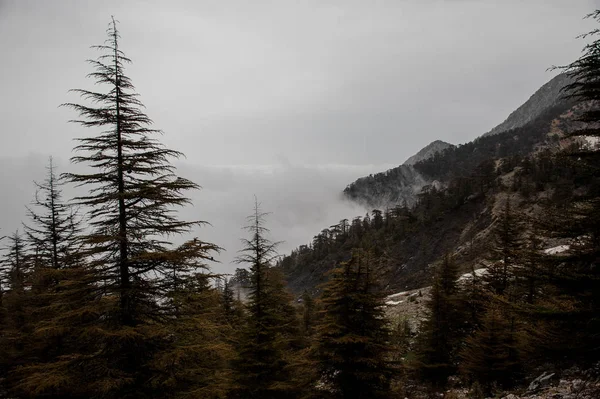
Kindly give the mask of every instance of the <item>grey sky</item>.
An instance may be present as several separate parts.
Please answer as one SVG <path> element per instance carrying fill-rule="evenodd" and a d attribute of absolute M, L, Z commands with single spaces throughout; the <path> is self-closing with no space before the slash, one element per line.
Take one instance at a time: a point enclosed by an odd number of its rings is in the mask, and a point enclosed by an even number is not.
<path fill-rule="evenodd" d="M 238 216 L 226 216 L 220 205 L 240 206 L 232 213 L 247 214 L 255 191 L 273 213 L 274 231 L 292 247 L 306 241 L 349 209 L 334 205 L 337 193 L 354 178 L 400 163 L 436 138 L 455 143 L 467 142 L 495 126 L 554 75 L 545 71 L 550 65 L 568 63 L 578 57 L 583 43 L 574 37 L 594 26 L 581 18 L 600 5 L 598 1 L 572 0 L 550 1 L 415 0 L 373 1 L 62 1 L 0 0 L 0 48 L 3 54 L 0 78 L 1 163 L 28 182 L 34 164 L 42 164 L 40 181 L 46 156 L 53 154 L 66 168 L 74 138 L 88 133 L 65 122 L 75 115 L 57 105 L 77 99 L 67 89 L 91 86 L 84 76 L 91 71 L 85 60 L 97 56 L 89 47 L 103 42 L 111 13 L 121 22 L 122 48 L 134 62 L 127 70 L 157 127 L 165 130 L 164 144 L 187 154 L 186 168 L 204 189 L 198 200 L 216 230 L 223 229 L 213 241 L 231 250 L 236 248 L 230 237 L 241 234 L 224 228 L 240 223 Z M 11 208 L 0 220 L 5 229 L 14 229 L 17 212 Z M 22 199 L 4 186 L 4 208 Z M 27 185 L 20 184 L 11 191 L 27 191 Z M 6 184 L 23 180 L 4 177 Z"/>

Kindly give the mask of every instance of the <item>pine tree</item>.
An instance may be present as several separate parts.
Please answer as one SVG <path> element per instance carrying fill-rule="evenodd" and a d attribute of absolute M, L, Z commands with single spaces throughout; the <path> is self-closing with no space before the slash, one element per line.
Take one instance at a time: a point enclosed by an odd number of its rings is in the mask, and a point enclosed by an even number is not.
<path fill-rule="evenodd" d="M 515 385 L 521 364 L 518 354 L 518 336 L 504 311 L 493 304 L 488 309 L 482 319 L 482 325 L 474 334 L 466 339 L 464 348 L 461 354 L 461 371 L 471 382 L 478 382 L 489 394 L 494 386 L 498 384 L 504 387 Z"/>
<path fill-rule="evenodd" d="M 169 237 L 186 233 L 201 222 L 179 220 L 176 210 L 190 201 L 183 193 L 198 187 L 195 183 L 177 176 L 170 161 L 181 156 L 180 152 L 165 148 L 155 137 L 161 132 L 151 127 L 152 120 L 142 111 L 143 107 L 124 68 L 130 61 L 119 47 L 120 38 L 114 18 L 107 29 L 108 38 L 104 45 L 93 47 L 103 53 L 97 60 L 89 61 L 95 70 L 88 75 L 107 91 L 73 90 L 92 105 L 69 103 L 63 105 L 77 111 L 81 117 L 75 122 L 98 133 L 94 136 L 79 139 L 72 162 L 85 164 L 88 168 L 85 173 L 68 173 L 63 175 L 67 181 L 89 189 L 88 193 L 75 199 L 75 203 L 86 210 L 89 217 L 89 227 L 80 238 L 84 246 L 84 261 L 61 272 L 60 282 L 51 301 L 55 306 L 55 317 L 37 327 L 39 333 L 57 334 L 61 329 L 70 331 L 63 354 L 49 361 L 30 365 L 27 377 L 19 384 L 28 395 L 97 397 L 108 398 L 152 397 L 155 359 L 177 349 L 176 334 L 171 332 L 183 328 L 177 323 L 189 321 L 178 316 L 178 302 L 173 300 L 173 293 L 181 290 L 189 275 L 206 266 L 204 262 L 217 247 L 195 239 L 176 247 L 169 241 Z"/>
<path fill-rule="evenodd" d="M 152 361 L 152 381 L 153 395 L 166 398 L 225 398 L 231 386 L 232 373 L 229 365 L 235 354 L 231 344 L 232 328 L 221 306 L 220 299 L 220 292 L 210 285 L 211 276 L 199 272 L 182 280 L 177 290 L 172 292 L 171 299 L 177 312 L 174 322 L 163 327 L 166 333 L 172 336 L 171 344 L 155 355 Z"/>
<path fill-rule="evenodd" d="M 573 81 L 563 88 L 564 97 L 576 101 L 582 111 L 576 119 L 584 125 L 567 134 L 570 137 L 589 138 L 597 140 L 600 138 L 600 128 L 597 124 L 600 120 L 600 111 L 599 107 L 600 93 L 597 86 L 600 80 L 600 35 L 600 29 L 595 29 L 579 37 L 585 39 L 590 38 L 594 40 L 583 48 L 583 55 L 573 62 L 565 66 L 553 68 L 564 71 Z M 600 157 L 597 146 L 589 142 L 582 141 L 571 154 L 584 161 L 582 168 L 590 168 L 591 176 L 597 176 L 600 168 Z M 600 10 L 596 10 L 585 17 L 600 21 Z"/>
<path fill-rule="evenodd" d="M 429 315 L 421 330 L 419 342 L 417 368 L 422 377 L 432 382 L 436 385 L 443 385 L 455 370 L 456 354 L 460 332 L 459 322 L 462 318 L 458 309 L 458 289 L 456 283 L 458 272 L 457 266 L 447 254 L 437 272 L 431 291 L 431 299 L 428 303 Z"/>
<path fill-rule="evenodd" d="M 223 288 L 221 294 L 221 302 L 225 318 L 228 323 L 232 326 L 237 326 L 243 318 L 243 306 L 241 301 L 237 300 L 232 285 L 231 279 L 224 279 Z"/>
<path fill-rule="evenodd" d="M 378 287 L 375 267 L 371 264 L 372 259 L 367 253 L 355 252 L 351 260 L 332 270 L 329 281 L 323 286 L 322 304 L 323 308 L 322 321 L 318 328 L 318 335 L 316 345 L 316 359 L 320 375 L 321 390 L 327 397 L 348 399 L 353 398 L 388 398 L 392 371 L 388 358 L 390 354 L 389 333 L 384 313 L 385 293 Z"/>
<path fill-rule="evenodd" d="M 490 263 L 484 279 L 493 293 L 497 295 L 503 295 L 507 289 L 514 275 L 515 266 L 522 255 L 522 241 L 520 237 L 522 231 L 522 227 L 517 217 L 516 213 L 512 210 L 510 198 L 507 198 L 501 213 L 496 219 L 493 226 L 489 247 L 488 259 Z"/>
<path fill-rule="evenodd" d="M 30 332 L 30 322 L 27 309 L 30 299 L 26 286 L 29 285 L 30 263 L 25 251 L 25 243 L 20 233 L 17 231 L 7 238 L 9 242 L 4 249 L 5 253 L 0 262 L 0 282 L 2 286 L 0 290 L 0 302 L 2 322 L 0 326 L 0 346 L 2 346 L 3 357 L 0 361 L 0 369 L 7 378 L 6 386 L 11 390 L 15 383 L 12 373 L 26 362 L 27 352 L 27 338 Z"/>
<path fill-rule="evenodd" d="M 247 324 L 243 332 L 239 350 L 239 358 L 235 363 L 235 373 L 236 385 L 232 396 L 236 398 L 293 398 L 301 395 L 300 382 L 296 379 L 300 376 L 293 371 L 299 362 L 294 357 L 294 339 L 299 336 L 298 320 L 296 316 L 296 311 L 291 304 L 291 296 L 286 292 L 282 273 L 272 265 L 277 257 L 276 250 L 278 243 L 270 241 L 267 236 L 269 231 L 265 226 L 266 213 L 261 212 L 259 203 L 255 200 L 254 213 L 248 217 L 249 224 L 245 228 L 252 236 L 248 239 L 241 239 L 244 246 L 236 261 L 241 264 L 250 264 L 250 284 L 247 305 Z"/>
<path fill-rule="evenodd" d="M 309 292 L 305 290 L 302 296 L 302 305 L 303 303 L 302 312 L 302 322 L 303 332 L 305 336 L 309 337 L 314 334 L 315 324 L 316 319 L 315 310 L 316 306 L 314 298 L 310 294 Z"/>
<path fill-rule="evenodd" d="M 62 199 L 62 188 L 64 181 L 58 178 L 51 156 L 47 168 L 47 176 L 43 183 L 34 182 L 36 189 L 33 206 L 27 208 L 28 215 L 31 220 L 31 224 L 25 224 L 24 227 L 28 244 L 34 253 L 36 264 L 41 265 L 44 269 L 51 268 L 55 270 L 67 266 L 72 263 L 79 250 L 76 240 L 82 229 L 76 210 Z"/>
<path fill-rule="evenodd" d="M 600 29 L 595 29 L 580 37 L 594 39 L 584 47 L 582 56 L 567 66 L 559 67 L 574 80 L 564 88 L 564 96 L 578 102 L 576 115 L 579 124 L 567 136 L 579 141 L 559 155 L 566 155 L 577 172 L 576 190 L 568 203 L 560 207 L 546 207 L 543 219 L 539 221 L 545 234 L 568 246 L 566 251 L 559 253 L 548 253 L 542 258 L 540 276 L 543 280 L 546 295 L 538 306 L 532 309 L 535 314 L 545 320 L 548 331 L 556 340 L 557 346 L 568 359 L 587 359 L 594 362 L 600 359 L 600 193 L 600 152 L 596 143 L 600 136 L 600 93 L 597 88 L 600 80 Z M 586 16 L 600 22 L 600 9 Z"/>
<path fill-rule="evenodd" d="M 134 86 L 124 72 L 125 64 L 131 62 L 118 47 L 120 37 L 114 18 L 108 29 L 109 37 L 104 45 L 93 47 L 105 53 L 96 60 L 89 61 L 97 70 L 87 75 L 108 87 L 108 92 L 104 93 L 80 89 L 72 90 L 98 106 L 92 106 L 70 103 L 64 105 L 77 111 L 82 119 L 73 121 L 85 127 L 98 127 L 106 129 L 99 136 L 78 139 L 79 143 L 74 149 L 81 154 L 72 158 L 72 162 L 88 164 L 95 172 L 81 174 L 67 173 L 66 178 L 77 185 L 90 187 L 90 194 L 76 198 L 78 205 L 89 207 L 90 224 L 93 230 L 85 239 L 91 250 L 96 268 L 103 271 L 99 279 L 105 284 L 104 289 L 116 293 L 119 301 L 119 316 L 121 325 L 136 325 L 136 317 L 152 293 L 144 283 L 150 282 L 147 276 L 151 273 L 170 275 L 168 242 L 164 239 L 167 235 L 187 233 L 191 227 L 202 222 L 185 222 L 177 218 L 175 208 L 191 202 L 181 193 L 199 187 L 194 183 L 175 175 L 175 167 L 168 161 L 181 157 L 183 153 L 165 148 L 154 137 L 162 132 L 150 127 L 152 122 L 142 111 L 143 106 L 134 90 Z"/>
<path fill-rule="evenodd" d="M 56 317 L 56 291 L 65 268 L 75 265 L 79 258 L 79 247 L 77 236 L 81 230 L 79 218 L 71 206 L 63 202 L 61 188 L 64 183 L 57 178 L 53 163 L 50 157 L 46 179 L 42 184 L 36 183 L 36 192 L 32 207 L 27 208 L 31 221 L 30 225 L 24 224 L 26 234 L 20 246 L 21 258 L 26 259 L 30 270 L 23 279 L 28 289 L 21 297 L 27 297 L 25 312 L 26 316 L 22 323 L 27 326 L 27 342 L 20 354 L 21 362 L 20 367 L 12 372 L 11 378 L 14 382 L 13 393 L 18 392 L 21 382 L 28 377 L 26 371 L 31 364 L 50 362 L 63 354 L 63 344 L 67 335 L 65 326 L 61 326 L 60 332 L 51 333 L 41 326 Z"/>

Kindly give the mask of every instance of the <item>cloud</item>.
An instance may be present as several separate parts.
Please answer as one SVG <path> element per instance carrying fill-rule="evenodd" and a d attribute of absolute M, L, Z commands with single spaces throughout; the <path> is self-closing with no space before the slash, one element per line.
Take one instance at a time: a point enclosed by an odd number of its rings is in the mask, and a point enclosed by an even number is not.
<path fill-rule="evenodd" d="M 0 100 L 0 112 L 8 143 L 0 148 L 0 156 L 48 151 L 65 158 L 80 130 L 64 123 L 75 115 L 65 110 L 56 110 L 59 104 L 78 99 L 66 91 L 71 88 L 95 86 L 84 78 L 90 71 L 84 60 L 98 55 L 88 47 L 102 42 L 111 13 L 121 21 L 122 49 L 134 60 L 127 70 L 158 127 L 165 130 L 164 142 L 171 148 L 184 149 L 190 162 L 204 164 L 277 163 L 280 153 L 295 163 L 326 164 L 399 163 L 436 138 L 455 143 L 466 142 L 494 127 L 552 76 L 544 71 L 551 65 L 568 63 L 578 56 L 583 43 L 574 37 L 594 25 L 581 19 L 596 3 L 584 0 L 562 1 L 363 1 L 171 1 L 44 2 L 21 0 L 7 1 L 0 18 L 0 46 L 7 49 L 0 81 L 4 96 Z"/>
<path fill-rule="evenodd" d="M 272 215 L 269 222 L 275 240 L 283 240 L 282 253 L 308 241 L 322 229 L 344 218 L 365 213 L 339 200 L 340 191 L 356 178 L 395 166 L 432 141 L 439 139 L 457 144 L 471 140 L 501 122 L 552 76 L 545 69 L 554 64 L 566 64 L 579 56 L 583 42 L 574 38 L 596 25 L 580 18 L 598 6 L 598 1 L 579 0 L 489 1 L 453 0 L 361 1 L 357 0 L 297 1 L 105 1 L 101 2 L 8 0 L 0 1 L 0 47 L 5 49 L 0 84 L 0 118 L 2 125 L 0 159 L 3 205 L 0 222 L 3 233 L 16 229 L 34 192 L 31 179 L 43 179 L 47 153 L 67 168 L 74 138 L 95 134 L 66 121 L 77 116 L 58 104 L 79 101 L 70 88 L 98 88 L 85 76 L 92 71 L 84 60 L 98 56 L 89 46 L 102 43 L 111 14 L 121 22 L 121 47 L 134 62 L 126 68 L 157 128 L 165 130 L 162 143 L 187 155 L 187 162 L 180 164 L 181 173 L 205 187 L 193 196 L 195 206 L 182 212 L 187 218 L 207 220 L 213 224 L 198 231 L 198 235 L 228 249 L 221 257 L 225 271 L 239 246 L 245 216 L 251 211 L 254 193 Z"/>
<path fill-rule="evenodd" d="M 196 165 L 184 162 L 178 165 L 178 174 L 196 182 L 202 186 L 201 190 L 188 193 L 194 204 L 180 210 L 181 218 L 188 220 L 204 220 L 211 224 L 197 229 L 188 238 L 195 236 L 204 241 L 212 242 L 224 248 L 224 252 L 216 258 L 222 263 L 214 265 L 214 271 L 229 273 L 237 267 L 232 262 L 240 248 L 240 239 L 248 234 L 241 229 L 246 223 L 246 217 L 252 213 L 255 194 L 265 211 L 270 213 L 267 219 L 267 226 L 271 231 L 273 241 L 283 241 L 279 249 L 281 254 L 285 254 L 300 245 L 309 243 L 318 232 L 342 219 L 365 214 L 366 210 L 343 200 L 340 195 L 343 188 L 357 177 L 391 167 L 392 165 L 295 165 L 288 163 L 257 165 Z M 26 157 L 0 157 L 0 166 L 4 173 L 0 175 L 0 185 L 4 188 L 3 209 L 0 215 L 0 235 L 9 234 L 19 228 L 25 219 L 25 206 L 32 201 L 35 191 L 32 180 L 41 181 L 45 178 L 46 155 L 32 154 Z M 74 169 L 66 160 L 54 158 L 58 173 Z M 64 188 L 65 198 L 72 198 L 77 190 L 68 186 Z"/>

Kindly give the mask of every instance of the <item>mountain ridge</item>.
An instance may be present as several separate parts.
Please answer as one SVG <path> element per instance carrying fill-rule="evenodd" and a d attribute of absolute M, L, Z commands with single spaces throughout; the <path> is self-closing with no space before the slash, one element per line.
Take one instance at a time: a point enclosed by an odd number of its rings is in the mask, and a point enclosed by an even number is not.
<path fill-rule="evenodd" d="M 373 248 L 382 262 L 388 264 L 387 286 L 391 289 L 405 290 L 422 287 L 430 283 L 432 266 L 449 251 L 454 251 L 465 265 L 475 263 L 473 251 L 468 249 L 478 240 L 485 247 L 486 233 L 493 222 L 496 209 L 509 190 L 517 190 L 525 203 L 532 192 L 542 196 L 551 195 L 553 188 L 549 185 L 559 178 L 560 164 L 556 164 L 553 169 L 540 171 L 548 161 L 542 159 L 539 166 L 530 168 L 545 151 L 554 151 L 568 143 L 561 138 L 572 127 L 576 108 L 572 102 L 558 99 L 523 126 L 494 134 L 483 135 L 468 143 L 435 151 L 411 165 L 403 164 L 384 172 L 360 178 L 346 187 L 343 196 L 374 210 L 365 216 L 341 221 L 339 225 L 324 229 L 315 236 L 311 245 L 299 247 L 280 262 L 292 291 L 313 290 L 326 279 L 326 272 L 334 265 L 350 258 L 353 248 L 364 247 Z"/>
<path fill-rule="evenodd" d="M 487 132 L 482 135 L 485 136 L 501 133 L 515 128 L 522 127 L 540 115 L 546 109 L 559 103 L 565 101 L 562 97 L 562 89 L 567 85 L 573 81 L 567 74 L 563 73 L 554 77 L 543 85 L 526 101 L 511 113 L 504 121 Z"/>
<path fill-rule="evenodd" d="M 443 151 L 448 148 L 452 147 L 455 145 L 439 140 L 435 140 L 423 148 L 415 154 L 407 159 L 402 165 L 413 165 L 419 162 L 429 158 L 433 156 L 437 153 Z"/>
<path fill-rule="evenodd" d="M 426 174 L 418 165 L 439 156 L 446 150 L 454 150 L 484 138 L 521 128 L 541 117 L 547 110 L 567 106 L 570 102 L 561 95 L 562 89 L 573 80 L 566 74 L 559 74 L 543 85 L 501 123 L 471 142 L 457 146 L 445 142 L 441 140 L 436 140 L 424 147 L 398 167 L 382 172 L 362 177 L 347 185 L 343 192 L 343 197 L 366 207 L 383 209 L 390 208 L 403 203 L 413 206 L 424 187 L 434 185 L 438 188 L 444 185 L 443 179 Z"/>

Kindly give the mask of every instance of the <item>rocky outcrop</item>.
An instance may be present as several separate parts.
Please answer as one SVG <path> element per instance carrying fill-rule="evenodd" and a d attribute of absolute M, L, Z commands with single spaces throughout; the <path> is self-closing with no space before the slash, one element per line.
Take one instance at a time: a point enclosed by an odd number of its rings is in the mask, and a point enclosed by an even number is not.
<path fill-rule="evenodd" d="M 523 104 L 509 115 L 506 120 L 482 136 L 491 135 L 500 133 L 523 126 L 530 122 L 539 116 L 547 109 L 554 106 L 567 101 L 562 95 L 561 90 L 572 81 L 570 77 L 565 74 L 560 74 L 555 77 L 545 84 L 539 89 Z"/>

